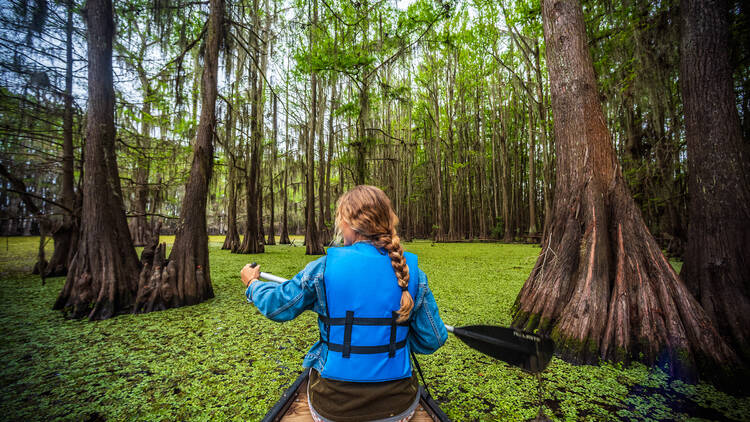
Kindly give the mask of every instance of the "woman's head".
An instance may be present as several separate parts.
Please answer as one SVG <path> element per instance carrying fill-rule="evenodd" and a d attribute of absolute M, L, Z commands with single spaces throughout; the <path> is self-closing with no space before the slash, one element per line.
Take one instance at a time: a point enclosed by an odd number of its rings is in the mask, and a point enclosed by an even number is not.
<path fill-rule="evenodd" d="M 338 200 L 335 219 L 337 233 L 344 237 L 346 244 L 350 244 L 357 240 L 366 240 L 372 242 L 375 246 L 384 248 L 388 253 L 399 284 L 402 289 L 401 306 L 398 312 L 400 322 L 407 319 L 413 306 L 413 299 L 407 290 L 409 279 L 409 271 L 397 233 L 395 228 L 399 220 L 392 208 L 390 200 L 384 192 L 377 187 L 366 185 L 358 185 L 341 196 Z"/>

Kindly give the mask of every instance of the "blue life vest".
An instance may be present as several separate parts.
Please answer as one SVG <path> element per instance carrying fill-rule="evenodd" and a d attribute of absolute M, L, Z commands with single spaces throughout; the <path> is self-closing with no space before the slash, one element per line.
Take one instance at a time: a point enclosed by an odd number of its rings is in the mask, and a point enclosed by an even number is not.
<path fill-rule="evenodd" d="M 411 377 L 411 368 L 409 349 L 406 343 L 409 330 L 409 320 L 400 324 L 396 322 L 402 291 L 399 285 L 389 257 L 385 251 L 365 242 L 359 242 L 349 246 L 328 249 L 324 277 L 328 316 L 319 316 L 325 331 L 321 333 L 321 340 L 328 344 L 328 354 L 321 374 L 324 378 L 356 382 L 380 382 Z M 408 290 L 415 299 L 418 285 L 417 274 L 417 256 L 408 252 L 404 254 L 409 269 L 410 277 Z"/>

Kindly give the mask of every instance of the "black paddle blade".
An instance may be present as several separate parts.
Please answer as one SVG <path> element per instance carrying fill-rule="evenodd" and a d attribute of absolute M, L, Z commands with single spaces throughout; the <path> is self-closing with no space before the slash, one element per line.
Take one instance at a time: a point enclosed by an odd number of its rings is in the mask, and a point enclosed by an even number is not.
<path fill-rule="evenodd" d="M 455 327 L 453 332 L 456 337 L 472 348 L 490 356 L 508 363 L 531 373 L 538 373 L 544 370 L 553 356 L 554 344 L 551 339 L 507 327 L 480 325 Z"/>

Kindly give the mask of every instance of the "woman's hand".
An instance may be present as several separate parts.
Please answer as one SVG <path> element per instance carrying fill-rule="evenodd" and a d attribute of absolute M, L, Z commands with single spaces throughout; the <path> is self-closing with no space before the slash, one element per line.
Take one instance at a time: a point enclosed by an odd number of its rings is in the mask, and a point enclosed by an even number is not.
<path fill-rule="evenodd" d="M 253 281 L 260 279 L 260 266 L 256 264 L 253 268 L 250 264 L 246 264 L 242 269 L 240 273 L 241 279 L 243 283 L 247 288 Z"/>

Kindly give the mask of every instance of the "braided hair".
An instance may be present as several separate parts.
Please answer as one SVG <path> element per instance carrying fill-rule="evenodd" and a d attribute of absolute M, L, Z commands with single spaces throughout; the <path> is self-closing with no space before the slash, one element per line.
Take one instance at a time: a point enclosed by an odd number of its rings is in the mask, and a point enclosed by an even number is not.
<path fill-rule="evenodd" d="M 382 190 L 374 186 L 364 185 L 358 185 L 341 196 L 337 202 L 336 217 L 336 230 L 340 233 L 341 221 L 345 222 L 353 230 L 378 247 L 386 250 L 402 291 L 397 321 L 402 322 L 408 319 L 414 304 L 413 298 L 407 289 L 409 281 L 409 270 L 396 228 L 399 220 L 392 208 L 390 200 Z"/>

